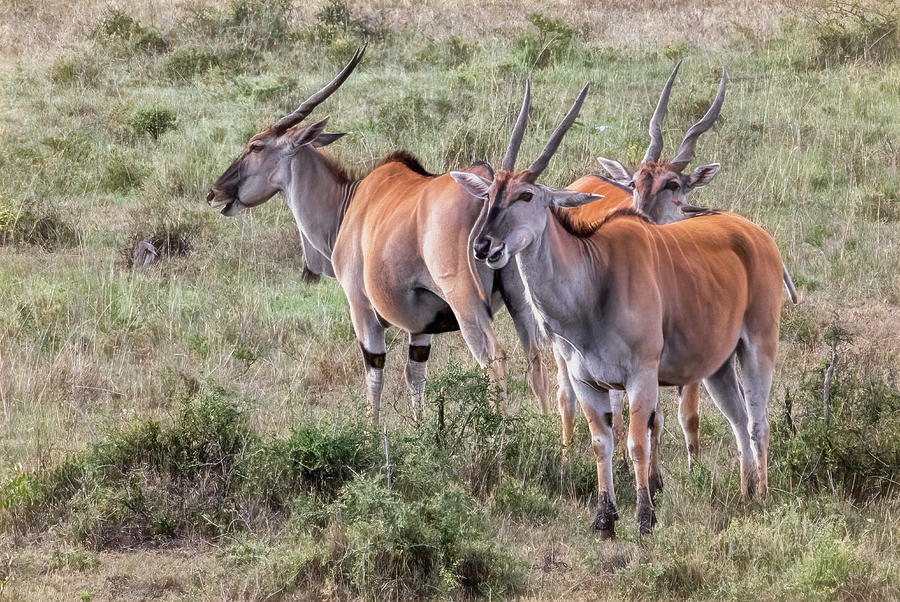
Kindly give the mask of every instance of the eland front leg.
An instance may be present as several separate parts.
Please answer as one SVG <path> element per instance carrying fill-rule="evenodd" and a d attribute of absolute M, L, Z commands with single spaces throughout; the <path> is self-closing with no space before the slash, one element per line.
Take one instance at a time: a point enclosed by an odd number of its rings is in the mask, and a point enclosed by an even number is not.
<path fill-rule="evenodd" d="M 563 452 L 567 457 L 573 434 L 575 414 L 578 402 L 573 384 L 564 358 L 555 344 L 553 350 L 557 366 L 558 391 L 557 395 L 558 407 L 560 414 L 562 426 L 562 434 Z"/>
<path fill-rule="evenodd" d="M 409 334 L 409 340 L 408 359 L 405 372 L 405 377 L 411 401 L 411 406 L 414 421 L 418 422 L 424 415 L 424 408 L 425 386 L 427 375 L 427 363 L 430 353 L 430 346 L 432 335 L 426 334 L 413 335 Z"/>
<path fill-rule="evenodd" d="M 598 507 L 592 527 L 599 532 L 602 539 L 615 539 L 615 523 L 618 519 L 616 500 L 613 481 L 612 459 L 614 452 L 614 438 L 612 424 L 613 416 L 607 391 L 596 389 L 576 379 L 571 379 L 572 383 L 584 414 L 588 421 L 591 437 L 591 444 L 596 456 L 598 487 Z"/>

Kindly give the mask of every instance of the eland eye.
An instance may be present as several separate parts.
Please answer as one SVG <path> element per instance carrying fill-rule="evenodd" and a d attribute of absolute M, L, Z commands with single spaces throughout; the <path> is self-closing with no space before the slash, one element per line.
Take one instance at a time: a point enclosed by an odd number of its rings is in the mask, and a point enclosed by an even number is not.
<path fill-rule="evenodd" d="M 533 194 L 530 192 L 522 192 L 517 198 L 517 200 L 522 201 L 529 201 L 533 198 Z"/>
<path fill-rule="evenodd" d="M 677 190 L 680 186 L 678 182 L 674 180 L 670 180 L 666 185 L 665 188 L 668 190 L 672 191 Z"/>
<path fill-rule="evenodd" d="M 265 146 L 259 143 L 255 143 L 250 145 L 249 150 L 252 153 L 256 153 L 261 151 L 264 147 Z"/>
<path fill-rule="evenodd" d="M 627 187 L 632 190 L 636 189 L 635 188 L 635 182 L 632 180 L 627 183 Z"/>

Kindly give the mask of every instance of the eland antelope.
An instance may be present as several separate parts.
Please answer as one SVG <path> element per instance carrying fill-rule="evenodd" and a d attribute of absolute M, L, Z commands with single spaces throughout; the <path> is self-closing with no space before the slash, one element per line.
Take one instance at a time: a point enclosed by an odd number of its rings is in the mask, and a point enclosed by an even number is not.
<path fill-rule="evenodd" d="M 663 144 L 662 127 L 672 86 L 680 66 L 680 61 L 674 68 L 663 88 L 649 125 L 650 142 L 640 166 L 634 172 L 616 161 L 601 157 L 597 159 L 614 179 L 610 180 L 598 175 L 586 175 L 572 183 L 566 189 L 604 195 L 603 199 L 566 210 L 574 223 L 586 226 L 600 222 L 616 209 L 632 206 L 646 214 L 655 223 L 664 224 L 682 220 L 702 210 L 687 202 L 687 195 L 695 189 L 708 184 L 720 169 L 719 163 L 704 164 L 696 168 L 688 175 L 681 173 L 692 159 L 699 136 L 709 130 L 718 117 L 724 100 L 727 72 L 723 70 L 717 93 L 704 116 L 687 131 L 673 161 L 661 160 Z M 679 387 L 678 417 L 685 437 L 689 470 L 699 453 L 699 381 Z M 558 401 L 563 420 L 564 442 L 571 437 L 575 408 L 571 385 L 564 381 L 564 373 L 560 371 Z M 652 493 L 662 488 L 662 480 L 658 470 L 656 447 L 661 429 L 661 413 L 657 412 L 652 441 L 650 480 Z M 613 427 L 617 442 L 621 441 L 624 430 L 622 415 L 624 391 L 610 390 L 610 398 L 613 409 Z M 798 296 L 786 268 L 783 275 L 784 284 L 792 302 L 797 303 Z"/>
<path fill-rule="evenodd" d="M 689 177 L 680 173 L 692 158 L 697 138 L 711 127 L 718 116 L 724 99 L 726 76 L 724 69 L 717 94 L 703 118 L 690 128 L 682 142 L 676 160 L 669 162 L 660 160 L 663 143 L 662 124 L 666 114 L 669 95 L 680 65 L 679 60 L 665 84 L 650 122 L 649 131 L 651 142 L 637 171 L 633 172 L 617 161 L 601 157 L 597 159 L 614 179 L 610 180 L 595 174 L 583 176 L 568 186 L 568 190 L 603 195 L 602 199 L 565 210 L 572 222 L 586 226 L 600 222 L 614 210 L 631 206 L 643 212 L 655 222 L 663 224 L 683 219 L 688 216 L 683 210 L 696 209 L 685 202 L 687 194 L 694 189 L 707 185 L 719 170 L 719 164 L 715 163 L 697 167 Z M 688 453 L 689 469 L 699 453 L 699 381 L 679 388 L 678 414 Z M 565 446 L 571 440 L 576 404 L 572 388 L 565 370 L 559 369 L 558 405 L 563 424 L 563 440 Z M 651 491 L 662 490 L 662 480 L 658 468 L 657 444 L 662 427 L 662 414 L 658 411 L 653 427 L 650 477 Z M 611 390 L 610 397 L 613 413 L 613 427 L 617 442 L 621 441 L 624 430 L 622 411 L 624 403 L 624 391 Z M 557 355 L 557 364 L 562 366 L 562 359 Z"/>
<path fill-rule="evenodd" d="M 331 82 L 302 103 L 294 111 L 252 137 L 241 154 L 213 185 L 206 201 L 227 217 L 263 203 L 280 191 L 285 197 L 299 229 L 306 258 L 305 279 L 316 279 L 320 273 L 338 278 L 347 298 L 352 322 L 362 352 L 371 421 L 379 421 L 385 359 L 385 329 L 393 324 L 409 332 L 408 360 L 405 373 L 415 418 L 421 410 L 432 334 L 458 330 L 481 367 L 488 367 L 493 382 L 505 393 L 505 355 L 490 325 L 493 313 L 506 303 L 529 359 L 528 382 L 546 413 L 548 392 L 532 314 L 525 301 L 522 283 L 514 268 L 497 273 L 483 266 L 472 267 L 470 233 L 483 203 L 467 194 L 449 175 L 428 174 L 413 156 L 401 151 L 383 158 L 366 177 L 352 177 L 341 164 L 317 150 L 344 135 L 324 133 L 328 118 L 306 127 L 300 123 L 345 81 L 362 57 L 362 47 Z M 493 175 L 487 165 L 473 165 L 470 170 L 483 178 Z"/>
<path fill-rule="evenodd" d="M 513 257 L 537 320 L 559 348 L 564 367 L 589 424 L 597 464 L 599 505 L 593 525 L 605 538 L 614 537 L 618 518 L 611 463 L 614 445 L 609 389 L 625 389 L 630 409 L 628 448 L 634 467 L 637 498 L 636 518 L 641 534 L 651 533 L 656 517 L 649 486 L 650 436 L 655 417 L 659 385 L 685 385 L 702 379 L 734 431 L 740 456 L 741 492 L 745 496 L 766 492 L 769 431 L 767 404 L 774 369 L 781 305 L 782 261 L 774 240 L 763 230 L 740 216 L 716 211 L 666 225 L 658 225 L 633 208 L 619 209 L 592 227 L 576 224 L 558 209 L 583 205 L 597 199 L 596 195 L 538 185 L 536 179 L 578 113 L 588 87 L 584 88 L 536 164 L 526 171 L 499 170 L 493 178 L 462 172 L 450 174 L 467 190 L 486 201 L 474 237 L 475 256 L 494 269 L 504 269 Z M 528 90 L 509 148 L 518 149 L 529 106 Z M 743 391 L 734 366 L 739 359 L 744 379 Z"/>

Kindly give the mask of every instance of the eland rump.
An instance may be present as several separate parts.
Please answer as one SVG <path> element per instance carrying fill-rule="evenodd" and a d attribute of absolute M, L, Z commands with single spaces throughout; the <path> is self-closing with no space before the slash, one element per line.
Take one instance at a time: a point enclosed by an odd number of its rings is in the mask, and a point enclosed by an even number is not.
<path fill-rule="evenodd" d="M 280 191 L 284 195 L 297 224 L 306 255 L 305 277 L 312 278 L 321 273 L 335 276 L 345 292 L 355 333 L 362 351 L 371 420 L 379 421 L 385 358 L 385 329 L 392 324 L 409 332 L 408 358 L 405 375 L 415 417 L 421 410 L 432 334 L 459 330 L 480 366 L 489 367 L 492 381 L 505 393 L 505 355 L 491 327 L 492 313 L 506 303 L 529 359 L 529 384 L 546 412 L 548 392 L 534 325 L 517 272 L 511 269 L 497 274 L 484 267 L 472 267 L 469 235 L 482 206 L 446 175 L 430 175 L 409 153 L 399 152 L 385 157 L 366 177 L 354 178 L 339 163 L 317 150 L 344 135 L 325 133 L 327 118 L 305 128 L 300 123 L 347 79 L 363 55 L 361 48 L 333 80 L 287 116 L 252 137 L 241 154 L 213 185 L 207 197 L 209 205 L 228 217 L 265 202 Z M 470 170 L 484 177 L 492 176 L 488 165 L 475 165 Z"/>
<path fill-rule="evenodd" d="M 575 224 L 559 209 L 587 204 L 598 197 L 589 193 L 552 189 L 535 182 L 548 157 L 541 156 L 544 163 L 520 173 L 504 168 L 491 179 L 464 172 L 450 174 L 474 195 L 486 200 L 474 239 L 475 256 L 494 269 L 503 269 L 513 257 L 519 270 L 529 302 L 541 327 L 550 335 L 587 420 L 597 461 L 599 504 L 594 524 L 603 537 L 614 537 L 618 517 L 611 462 L 614 446 L 609 389 L 625 389 L 629 399 L 628 449 L 634 465 L 638 524 L 641 533 L 650 533 L 656 520 L 649 484 L 650 434 L 655 418 L 659 385 L 685 385 L 702 379 L 731 426 L 740 452 L 741 490 L 744 497 L 767 491 L 767 453 L 769 437 L 767 402 L 774 369 L 781 306 L 782 262 L 775 242 L 765 231 L 737 215 L 714 212 L 661 227 L 633 208 L 616 210 L 599 224 L 588 227 Z M 586 93 L 586 88 L 551 138 L 554 149 L 574 120 Z M 528 91 L 509 147 L 518 149 L 529 106 Z M 736 357 L 742 366 L 745 390 L 741 388 L 735 368 Z"/>

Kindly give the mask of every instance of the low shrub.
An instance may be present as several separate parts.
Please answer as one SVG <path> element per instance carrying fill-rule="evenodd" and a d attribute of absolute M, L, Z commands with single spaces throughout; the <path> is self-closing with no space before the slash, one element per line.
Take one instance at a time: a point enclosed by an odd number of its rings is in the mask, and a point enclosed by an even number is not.
<path fill-rule="evenodd" d="M 516 38 L 514 47 L 517 60 L 528 70 L 550 67 L 563 58 L 569 53 L 576 38 L 576 33 L 574 28 L 561 19 L 546 16 L 540 13 L 533 13 L 527 18 L 533 28 L 522 34 Z"/>
<path fill-rule="evenodd" d="M 173 80 L 188 80 L 195 76 L 206 72 L 221 64 L 221 59 L 217 54 L 207 48 L 189 47 L 182 47 L 168 53 L 161 62 L 160 71 L 167 78 Z"/>
<path fill-rule="evenodd" d="M 0 245 L 17 244 L 29 244 L 39 246 L 47 250 L 70 247 L 78 243 L 78 237 L 75 228 L 65 220 L 55 206 L 45 201 L 14 202 L 0 196 Z"/>
<path fill-rule="evenodd" d="M 817 13 L 818 17 L 814 27 L 814 33 L 818 50 L 814 58 L 821 67 L 859 60 L 878 62 L 892 60 L 900 57 L 900 9 L 897 4 L 885 1 L 870 3 L 839 0 L 830 3 Z"/>
<path fill-rule="evenodd" d="M 177 116 L 173 110 L 163 107 L 156 107 L 141 109 L 134 112 L 129 119 L 129 125 L 133 133 L 138 136 L 148 135 L 155 140 L 165 133 L 176 128 L 177 122 Z"/>
<path fill-rule="evenodd" d="M 895 386 L 869 373 L 852 358 L 843 359 L 835 366 L 830 384 L 829 415 L 826 419 L 824 404 L 824 374 L 830 361 L 825 361 L 820 369 L 805 375 L 798 388 L 786 391 L 780 403 L 782 410 L 773 408 L 770 479 L 777 480 L 776 486 L 781 489 L 814 493 L 823 491 L 846 495 L 861 503 L 886 496 L 896 491 L 900 476 L 900 393 Z"/>
<path fill-rule="evenodd" d="M 167 41 L 157 29 L 145 26 L 123 11 L 113 9 L 108 11 L 103 18 L 92 30 L 89 37 L 101 43 L 109 51 L 124 55 L 132 55 L 139 52 L 164 52 L 168 45 Z"/>

